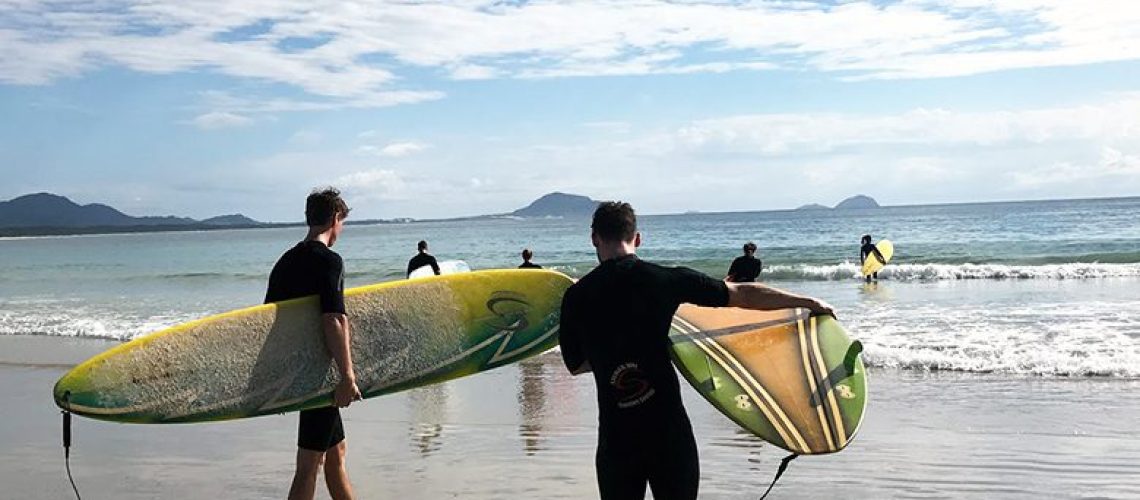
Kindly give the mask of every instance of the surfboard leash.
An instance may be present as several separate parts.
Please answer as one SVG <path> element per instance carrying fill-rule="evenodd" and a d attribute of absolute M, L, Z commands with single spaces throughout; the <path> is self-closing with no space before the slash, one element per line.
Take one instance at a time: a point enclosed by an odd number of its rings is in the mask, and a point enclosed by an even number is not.
<path fill-rule="evenodd" d="M 760 500 L 764 500 L 772 490 L 774 486 L 786 470 L 790 462 L 801 455 L 793 453 L 783 459 L 776 473 L 774 478 L 768 488 L 760 498 Z"/>
<path fill-rule="evenodd" d="M 77 499 L 81 500 L 81 498 L 73 478 L 70 465 L 71 429 L 70 392 L 71 391 L 65 391 L 63 398 L 64 407 L 61 411 L 63 418 L 62 430 L 63 434 L 63 444 L 65 455 L 65 466 L 68 478 Z"/>

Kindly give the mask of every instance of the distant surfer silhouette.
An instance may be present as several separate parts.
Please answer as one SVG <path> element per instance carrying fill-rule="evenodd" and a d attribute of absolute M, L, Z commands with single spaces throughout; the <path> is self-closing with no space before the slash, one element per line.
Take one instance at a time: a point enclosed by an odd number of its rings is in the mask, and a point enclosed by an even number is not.
<path fill-rule="evenodd" d="M 421 267 L 430 265 L 435 275 L 440 275 L 441 271 L 439 266 L 435 257 L 428 253 L 428 243 L 422 240 L 417 243 L 418 253 L 409 260 L 406 272 L 406 277 L 410 277 L 411 273 Z"/>
<path fill-rule="evenodd" d="M 886 260 L 875 245 L 872 242 L 872 237 L 869 233 L 862 236 L 860 255 L 860 261 L 861 265 L 865 262 L 868 256 L 872 255 L 885 265 Z M 872 282 L 872 279 L 877 282 L 877 271 L 866 276 L 864 280 L 868 283 Z"/>
<path fill-rule="evenodd" d="M 525 248 L 522 252 L 521 255 L 523 259 L 523 263 L 518 266 L 518 268 L 523 269 L 531 268 L 536 269 L 541 269 L 543 266 L 536 264 L 531 261 L 533 257 L 533 252 L 529 248 Z"/>
<path fill-rule="evenodd" d="M 735 282 L 755 282 L 762 270 L 762 261 L 755 256 L 757 249 L 757 245 L 750 241 L 743 245 L 743 255 L 733 260 L 724 281 Z"/>

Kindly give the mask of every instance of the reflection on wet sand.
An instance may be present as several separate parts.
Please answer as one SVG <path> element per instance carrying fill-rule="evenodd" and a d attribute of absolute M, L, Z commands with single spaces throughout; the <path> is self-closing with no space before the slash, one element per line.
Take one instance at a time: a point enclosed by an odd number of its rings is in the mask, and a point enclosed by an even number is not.
<path fill-rule="evenodd" d="M 410 390 L 409 397 L 411 414 L 410 423 L 410 436 L 413 447 L 419 450 L 421 456 L 426 457 L 441 449 L 442 445 L 443 425 L 447 417 L 448 391 L 448 384 L 436 384 Z"/>
<path fill-rule="evenodd" d="M 543 441 L 543 422 L 546 411 L 546 366 L 541 358 L 532 358 L 519 363 L 519 388 L 518 397 L 520 421 L 519 426 L 519 433 L 526 455 L 530 456 L 543 449 L 541 445 Z"/>

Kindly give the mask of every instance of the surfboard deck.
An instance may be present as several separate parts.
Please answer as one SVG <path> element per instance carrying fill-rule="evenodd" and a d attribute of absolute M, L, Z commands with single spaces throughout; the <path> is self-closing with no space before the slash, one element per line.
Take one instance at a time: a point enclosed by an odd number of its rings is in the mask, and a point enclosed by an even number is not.
<path fill-rule="evenodd" d="M 825 454 L 840 451 L 853 439 L 862 421 L 867 400 L 867 384 L 864 366 L 859 356 L 862 345 L 851 341 L 837 321 L 829 316 L 811 316 L 807 310 L 754 311 L 735 308 L 705 308 L 686 304 L 681 306 L 675 317 L 670 337 L 673 362 L 687 381 L 714 407 L 745 429 L 768 442 L 797 454 Z"/>
<path fill-rule="evenodd" d="M 893 256 L 894 247 L 892 242 L 888 240 L 880 240 L 875 246 L 883 256 L 884 260 L 880 261 L 873 253 L 864 260 L 861 270 L 863 276 L 868 276 L 883 269 Z"/>
<path fill-rule="evenodd" d="M 322 339 L 318 299 L 314 296 L 241 309 L 178 325 L 113 348 L 73 368 L 56 383 L 53 393 L 57 405 L 84 416 L 117 422 L 156 423 L 215 421 L 302 410 L 331 404 L 338 375 Z M 546 270 L 489 270 L 390 282 L 346 290 L 345 301 L 352 331 L 351 344 L 358 387 L 366 398 L 431 384 L 513 363 L 556 346 L 561 297 L 572 281 L 562 273 Z"/>

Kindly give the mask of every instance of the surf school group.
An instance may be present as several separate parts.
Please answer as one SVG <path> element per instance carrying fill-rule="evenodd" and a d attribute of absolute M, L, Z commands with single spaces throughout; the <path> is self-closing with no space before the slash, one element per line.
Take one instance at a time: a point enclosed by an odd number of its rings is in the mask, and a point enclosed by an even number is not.
<path fill-rule="evenodd" d="M 777 321 L 745 323 L 753 331 L 773 326 L 787 330 L 800 344 L 808 384 L 827 394 L 837 391 L 855 404 L 851 429 L 857 428 L 863 412 L 862 369 L 854 367 L 859 345 L 849 341 L 838 326 L 816 330 L 818 317 L 835 316 L 832 307 L 824 301 L 758 283 L 763 266 L 753 242 L 746 243 L 722 280 L 685 267 L 666 267 L 639 259 L 636 253 L 642 242 L 635 211 L 628 202 L 599 202 L 591 220 L 589 234 L 599 265 L 568 288 L 558 288 L 551 313 L 558 322 L 546 335 L 556 332 L 565 366 L 574 375 L 592 373 L 596 382 L 599 419 L 599 438 L 595 464 L 599 494 L 603 498 L 643 498 L 648 487 L 658 499 L 697 499 L 700 471 L 696 442 L 683 404 L 669 342 L 671 327 L 681 305 L 763 311 L 791 311 L 787 318 Z M 306 335 L 320 337 L 337 379 L 325 406 L 299 408 L 296 464 L 288 499 L 313 499 L 322 473 L 332 499 L 355 498 L 345 465 L 346 445 L 340 410 L 364 397 L 354 367 L 353 327 L 345 299 L 343 258 L 332 250 L 343 231 L 350 209 L 336 188 L 315 189 L 306 199 L 305 214 L 308 231 L 303 240 L 282 254 L 270 273 L 265 300 L 270 305 L 314 296 L 319 312 L 319 330 Z M 769 354 L 735 352 L 708 336 L 696 322 L 688 323 L 687 342 L 710 350 L 699 366 L 709 367 L 702 375 L 683 370 L 690 383 L 716 386 L 716 373 L 732 375 L 743 389 L 726 403 L 721 395 L 701 394 L 720 411 L 764 439 L 778 439 L 764 434 L 766 428 L 776 428 L 785 447 L 795 453 L 833 453 L 842 449 L 848 439 L 818 451 L 810 448 L 793 422 L 772 423 L 784 403 L 770 396 L 746 358 Z M 429 252 L 428 242 L 420 240 L 404 274 L 408 279 L 470 272 L 462 261 L 441 261 Z M 877 272 L 891 257 L 892 249 L 885 240 L 876 245 L 865 234 L 860 252 L 867 281 L 877 279 Z M 55 389 L 56 403 L 67 412 L 77 408 L 64 382 L 84 382 L 77 373 L 92 369 L 89 361 L 64 377 Z M 755 430 L 740 419 L 733 407 L 756 407 L 766 410 Z M 821 417 L 819 435 L 843 434 L 841 425 Z M 530 249 L 523 249 L 521 269 L 540 269 Z M 496 335 L 508 335 L 492 358 L 498 358 L 510 342 L 511 325 Z M 824 334 L 833 335 L 839 348 L 821 348 Z M 844 382 L 857 379 L 858 396 Z M 831 395 L 836 418 L 844 411 Z M 834 359 L 830 352 L 847 352 L 846 359 Z M 843 372 L 842 378 L 832 381 L 826 374 Z M 99 403 L 117 399 L 100 393 Z"/>

